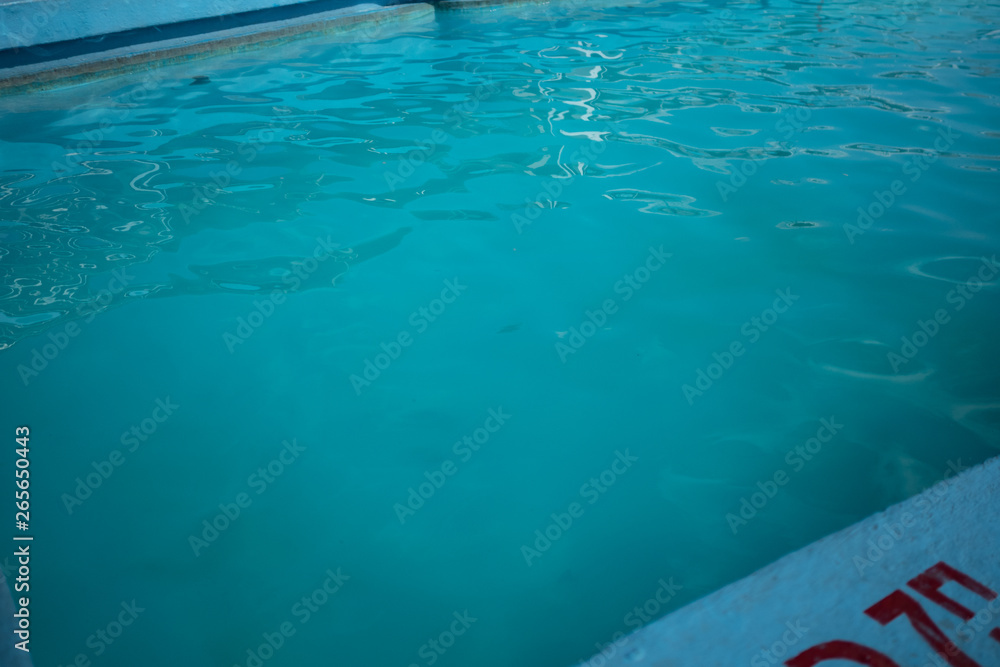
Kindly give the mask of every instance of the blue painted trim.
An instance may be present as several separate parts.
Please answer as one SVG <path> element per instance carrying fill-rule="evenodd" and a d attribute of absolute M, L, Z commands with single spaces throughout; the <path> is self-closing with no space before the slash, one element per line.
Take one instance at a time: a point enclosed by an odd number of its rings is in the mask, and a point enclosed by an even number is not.
<path fill-rule="evenodd" d="M 21 66 L 38 64 L 138 45 L 152 45 L 166 40 L 196 36 L 217 31 L 304 17 L 317 13 L 341 9 L 364 3 L 385 6 L 412 4 L 420 0 L 311 0 L 306 2 L 228 15 L 136 29 L 104 35 L 0 51 L 0 78 L 4 77 L 3 70 Z"/>

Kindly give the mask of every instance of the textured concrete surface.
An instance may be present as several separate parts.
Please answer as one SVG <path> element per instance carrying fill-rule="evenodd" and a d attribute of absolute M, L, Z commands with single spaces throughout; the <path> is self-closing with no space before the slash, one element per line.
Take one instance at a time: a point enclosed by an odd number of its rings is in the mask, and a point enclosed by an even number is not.
<path fill-rule="evenodd" d="M 809 667 L 818 664 L 860 664 L 875 667 L 1000 666 L 1000 461 L 996 459 L 943 481 L 919 495 L 785 557 L 746 578 L 681 609 L 612 644 L 583 664 L 589 667 L 717 667 L 735 665 Z"/>
<path fill-rule="evenodd" d="M 0 92 L 7 94 L 38 91 L 58 86 L 72 85 L 193 59 L 275 45 L 297 38 L 355 31 L 367 31 L 370 37 L 381 27 L 390 24 L 432 19 L 435 10 L 428 4 L 415 3 L 387 7 L 371 4 L 311 15 L 301 18 L 203 34 L 195 37 L 166 40 L 14 68 L 0 70 Z"/>

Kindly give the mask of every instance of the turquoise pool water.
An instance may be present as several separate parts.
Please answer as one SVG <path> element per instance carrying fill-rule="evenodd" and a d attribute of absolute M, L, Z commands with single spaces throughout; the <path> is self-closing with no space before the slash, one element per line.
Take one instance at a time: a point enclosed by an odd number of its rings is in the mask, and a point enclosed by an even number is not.
<path fill-rule="evenodd" d="M 585 659 L 603 643 L 999 451 L 998 270 L 998 4 L 947 2 L 706 4 L 658 2 L 620 8 L 582 3 L 454 16 L 387 31 L 371 44 L 305 42 L 0 102 L 2 432 L 13 442 L 15 425 L 32 428 L 33 655 L 37 666 L 71 665 L 81 655 L 95 665 L 324 665 L 561 666 Z"/>

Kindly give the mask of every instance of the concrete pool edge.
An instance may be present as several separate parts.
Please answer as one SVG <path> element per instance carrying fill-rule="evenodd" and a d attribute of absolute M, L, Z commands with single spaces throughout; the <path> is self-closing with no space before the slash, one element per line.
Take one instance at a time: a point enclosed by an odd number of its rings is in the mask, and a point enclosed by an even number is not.
<path fill-rule="evenodd" d="M 709 667 L 748 663 L 757 666 L 784 664 L 795 655 L 796 667 L 839 658 L 871 656 L 888 662 L 855 662 L 893 666 L 910 665 L 907 656 L 931 656 L 930 665 L 944 649 L 935 652 L 902 618 L 887 629 L 890 618 L 878 616 L 888 602 L 916 602 L 921 612 L 944 629 L 947 640 L 959 636 L 950 646 L 969 653 L 982 664 L 996 664 L 980 657 L 1000 657 L 1000 557 L 993 546 L 1000 531 L 1000 456 L 964 471 L 959 459 L 938 483 L 899 503 L 791 553 L 757 571 L 630 633 L 616 632 L 600 652 L 577 667 L 623 667 L 695 664 Z M 983 613 L 989 616 L 986 628 L 972 625 Z M 979 603 L 967 610 L 950 598 Z M 973 621 L 958 614 L 967 611 L 977 612 Z"/>
<path fill-rule="evenodd" d="M 0 93 L 7 95 L 47 90 L 53 88 L 74 85 L 196 59 L 268 47 L 303 38 L 332 34 L 355 34 L 371 40 L 383 27 L 413 23 L 434 17 L 434 7 L 425 3 L 408 3 L 388 6 L 361 5 L 289 19 L 201 34 L 196 36 L 171 39 L 119 48 L 100 52 L 0 70 Z"/>
<path fill-rule="evenodd" d="M 10 96 L 81 84 L 193 60 L 275 46 L 298 39 L 331 34 L 363 33 L 362 38 L 370 41 L 378 37 L 377 31 L 387 24 L 432 20 L 439 14 L 489 14 L 497 11 L 551 5 L 564 8 L 591 2 L 587 0 L 383 0 L 323 10 L 324 2 L 342 2 L 338 0 L 276 0 L 269 6 L 254 2 L 249 11 L 226 15 L 198 12 L 187 21 L 166 24 L 158 23 L 157 14 L 143 22 L 133 17 L 117 26 L 121 31 L 95 35 L 92 26 L 81 26 L 74 31 L 64 25 L 53 26 L 48 35 L 31 41 L 17 40 L 14 46 L 0 44 L 0 94 Z M 69 0 L 24 0 L 0 5 L 0 28 L 5 28 L 21 15 L 11 13 L 11 8 L 47 6 L 37 14 L 50 20 L 54 13 L 53 6 L 60 1 L 68 4 Z M 236 27 L 218 28 L 207 23 L 214 19 L 223 24 L 236 22 Z M 182 36 L 164 37 L 172 32 L 176 35 L 179 25 L 188 31 Z M 615 5 L 629 5 L 628 0 L 612 0 Z M 283 11 L 291 18 L 274 18 Z M 33 47 L 42 51 L 24 56 Z M 114 46 L 95 47 L 106 42 Z"/>
<path fill-rule="evenodd" d="M 312 8 L 310 14 L 340 7 L 327 6 L 336 1 L 343 7 L 348 0 L 214 0 L 210 3 L 185 2 L 155 3 L 123 3 L 118 0 L 0 0 L 0 51 L 110 35 L 155 26 L 163 26 L 196 20 L 218 18 L 225 15 L 247 14 L 299 5 Z"/>

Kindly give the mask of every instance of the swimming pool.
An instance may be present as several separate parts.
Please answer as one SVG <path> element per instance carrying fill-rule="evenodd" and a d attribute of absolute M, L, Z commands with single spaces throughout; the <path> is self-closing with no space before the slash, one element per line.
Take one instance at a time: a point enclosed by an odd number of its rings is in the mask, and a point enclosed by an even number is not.
<path fill-rule="evenodd" d="M 997 325 L 997 6 L 963 1 L 896 3 L 832 2 L 569 4 L 452 14 L 351 45 L 312 40 L 0 101 L 0 250 L 6 278 L 0 305 L 5 433 L 31 425 L 35 524 L 34 664 L 186 665 L 571 665 L 606 642 L 998 451 Z"/>

